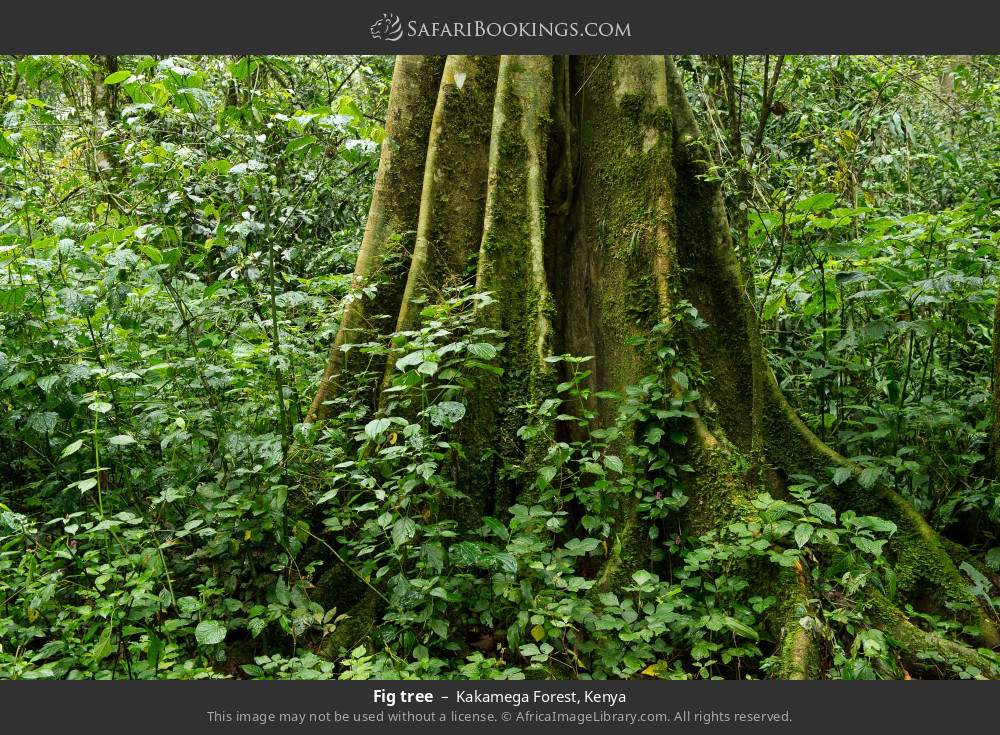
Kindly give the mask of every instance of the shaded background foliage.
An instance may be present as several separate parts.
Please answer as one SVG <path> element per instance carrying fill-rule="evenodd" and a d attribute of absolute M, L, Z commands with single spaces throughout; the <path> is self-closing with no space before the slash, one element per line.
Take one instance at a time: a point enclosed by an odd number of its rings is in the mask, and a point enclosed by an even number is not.
<path fill-rule="evenodd" d="M 391 57 L 43 56 L 0 59 L 0 405 L 0 676 L 512 676 L 550 656 L 555 614 L 506 610 L 528 634 L 506 658 L 489 622 L 499 606 L 476 585 L 483 573 L 512 573 L 507 518 L 483 534 L 495 545 L 451 548 L 452 582 L 423 590 L 434 603 L 391 619 L 383 638 L 388 659 L 359 648 L 335 664 L 313 654 L 342 620 L 323 593 L 330 583 L 369 585 L 399 562 L 418 530 L 407 508 L 450 488 L 434 471 L 450 447 L 444 433 L 464 415 L 461 376 L 488 363 L 503 335 L 476 333 L 465 312 L 471 297 L 456 295 L 401 342 L 435 356 L 414 400 L 425 409 L 419 422 L 376 420 L 348 401 L 321 441 L 302 424 L 336 326 L 365 222 L 382 137 Z M 997 57 L 682 57 L 679 62 L 725 189 L 741 261 L 751 281 L 769 358 L 788 397 L 819 436 L 866 467 L 862 482 L 891 481 L 938 528 L 1000 568 L 1000 497 L 987 456 L 998 209 Z M 425 577 L 442 573 L 450 528 L 429 514 L 419 525 Z M 648 667 L 664 653 L 647 646 L 617 658 L 599 650 L 581 653 L 608 660 L 603 675 L 664 674 Z M 754 658 L 753 611 L 769 603 L 761 598 L 717 623 L 742 640 L 722 655 Z M 721 644 L 699 632 L 684 655 L 699 676 L 734 672 L 710 658 Z M 880 661 L 888 647 L 860 625 L 847 658 Z M 636 618 L 624 596 L 603 602 L 606 632 Z M 533 517 L 515 510 L 512 526 L 560 529 L 565 520 Z M 899 675 L 884 661 L 843 670 L 843 675 Z M 344 483 L 379 500 L 361 503 L 335 496 Z M 598 540 L 574 538 L 567 559 L 593 551 Z M 481 611 L 478 627 L 460 622 L 463 605 Z M 689 580 L 697 578 L 708 555 L 687 560 Z M 661 490 L 649 489 L 648 504 L 666 514 Z M 650 595 L 657 582 L 643 577 L 630 592 Z M 344 579 L 342 553 L 358 563 Z M 381 448 L 378 463 L 366 464 L 373 443 Z"/>
<path fill-rule="evenodd" d="M 701 83 L 697 88 L 706 131 L 712 132 L 734 224 L 752 270 L 768 355 L 784 390 L 817 435 L 846 456 L 859 458 L 870 467 L 869 481 L 886 474 L 937 527 L 950 527 L 962 541 L 980 541 L 982 515 L 968 514 L 960 531 L 961 511 L 975 507 L 997 519 L 997 496 L 976 471 L 985 457 L 990 390 L 998 196 L 997 70 L 995 57 L 876 57 L 820 56 L 805 59 L 776 56 L 692 59 L 688 66 Z"/>
<path fill-rule="evenodd" d="M 4 266 L 2 363 L 5 407 L 2 434 L 4 502 L 19 512 L 50 518 L 75 513 L 101 499 L 105 517 L 130 508 L 140 514 L 120 528 L 129 555 L 103 560 L 118 592 L 149 569 L 150 549 L 177 579 L 199 579 L 189 610 L 241 589 L 245 602 L 266 601 L 259 589 L 276 585 L 272 566 L 291 561 L 292 523 L 283 511 L 289 490 L 276 469 L 309 400 L 362 234 L 382 135 L 391 59 L 371 57 L 117 58 L 80 56 L 7 59 L 3 63 L 2 242 Z M 33 611 L 62 599 L 62 574 L 51 569 Z M 54 604 L 52 614 L 80 621 L 82 640 L 103 640 L 83 614 Z M 81 560 L 72 521 L 60 551 Z M 103 583 L 94 586 L 94 604 L 114 598 Z M 5 653 L 17 656 L 18 635 Z"/>

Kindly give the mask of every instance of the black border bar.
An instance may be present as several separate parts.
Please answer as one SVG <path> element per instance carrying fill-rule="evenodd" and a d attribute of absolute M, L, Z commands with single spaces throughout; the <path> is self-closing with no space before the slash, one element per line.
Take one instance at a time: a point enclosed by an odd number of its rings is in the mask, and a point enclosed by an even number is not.
<path fill-rule="evenodd" d="M 368 682 L 336 681 L 227 681 L 117 682 L 64 682 L 56 686 L 42 682 L 0 682 L 0 713 L 5 731 L 55 733 L 97 730 L 107 735 L 253 732 L 266 733 L 343 732 L 347 733 L 476 732 L 534 732 L 779 733 L 797 734 L 995 732 L 997 683 L 976 681 L 920 682 L 645 681 L 641 682 L 447 681 Z M 493 696 L 493 702 L 467 702 L 472 691 Z M 631 714 L 637 721 L 621 723 Z M 405 711 L 415 715 L 403 721 Z"/>
<path fill-rule="evenodd" d="M 291 53 L 314 54 L 365 53 L 383 54 L 512 53 L 994 53 L 1000 52 L 1000 3 L 983 0 L 908 0 L 602 0 L 497 0 L 491 4 L 476 0 L 176 0 L 143 3 L 133 0 L 37 0 L 5 3 L 0 16 L 0 53 Z M 370 29 L 385 13 L 400 19 L 402 34 L 397 40 L 374 39 Z M 584 32 L 587 23 L 627 24 L 629 35 L 588 37 Z M 554 29 L 558 24 L 577 24 L 577 33 Z M 535 23 L 525 33 L 513 26 Z"/>

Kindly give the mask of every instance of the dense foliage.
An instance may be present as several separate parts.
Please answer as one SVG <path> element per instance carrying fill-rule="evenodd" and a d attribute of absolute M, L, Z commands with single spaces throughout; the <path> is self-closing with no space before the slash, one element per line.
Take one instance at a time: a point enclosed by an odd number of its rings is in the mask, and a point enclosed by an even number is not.
<path fill-rule="evenodd" d="M 379 677 L 746 677 L 767 674 L 776 652 L 761 620 L 777 598 L 748 584 L 746 569 L 769 564 L 807 570 L 818 599 L 799 622 L 824 640 L 824 668 L 832 678 L 908 677 L 891 641 L 869 622 L 865 588 L 893 597 L 895 581 L 882 549 L 896 529 L 888 520 L 833 509 L 817 498 L 850 474 L 792 477 L 788 498 L 756 497 L 762 524 L 733 524 L 692 537 L 679 531 L 687 466 L 674 460 L 699 391 L 697 369 L 684 363 L 677 341 L 707 326 L 688 303 L 648 338 L 661 368 L 618 396 L 614 426 L 591 429 L 586 355 L 552 357 L 566 377 L 517 435 L 546 441 L 546 454 L 506 465 L 497 483 L 531 484 L 535 503 L 497 504 L 481 526 L 462 524 L 462 486 L 452 469 L 462 458 L 469 390 L 496 373 L 505 336 L 475 318 L 491 296 L 459 288 L 424 306 L 419 327 L 349 349 L 393 362 L 396 375 L 357 372 L 322 426 L 302 423 L 346 296 L 377 168 L 393 60 L 379 57 L 154 57 L 56 56 L 0 59 L 0 543 L 0 678 Z M 684 57 L 680 62 L 725 190 L 743 266 L 751 277 L 767 353 L 784 391 L 819 437 L 864 466 L 861 483 L 890 482 L 939 530 L 974 552 L 961 567 L 972 590 L 992 607 L 998 600 L 1000 493 L 989 448 L 998 207 L 1000 60 L 989 57 Z M 611 544 L 615 495 L 635 493 L 650 521 L 662 574 L 641 571 L 615 593 L 594 591 L 594 559 Z M 361 645 L 331 646 L 352 622 L 330 594 L 348 589 L 384 608 L 375 633 Z M 961 632 L 961 623 L 911 610 L 913 620 L 945 637 Z M 941 676 L 978 677 L 987 672 L 942 659 L 931 662 Z M 621 436 L 644 437 L 622 448 Z"/>

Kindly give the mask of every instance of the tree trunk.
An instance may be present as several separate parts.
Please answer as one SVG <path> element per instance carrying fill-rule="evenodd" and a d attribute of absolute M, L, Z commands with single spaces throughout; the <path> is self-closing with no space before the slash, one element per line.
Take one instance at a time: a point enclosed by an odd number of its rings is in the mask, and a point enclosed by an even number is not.
<path fill-rule="evenodd" d="M 396 60 L 379 167 L 366 228 L 357 258 L 350 294 L 345 301 L 338 331 L 327 361 L 326 367 L 306 418 L 307 424 L 329 416 L 328 400 L 335 396 L 343 378 L 363 370 L 381 371 L 383 366 L 361 364 L 342 349 L 345 345 L 365 342 L 395 326 L 379 322 L 399 311 L 409 260 L 412 256 L 421 202 L 421 187 L 436 92 L 440 82 L 444 57 L 399 56 Z"/>
<path fill-rule="evenodd" d="M 96 178 L 102 177 L 113 167 L 114 163 L 107 149 L 107 144 L 102 138 L 117 113 L 117 88 L 104 83 L 105 78 L 118 70 L 117 56 L 111 55 L 104 55 L 93 58 L 94 70 L 91 77 L 91 143 L 93 147 Z"/>
<path fill-rule="evenodd" d="M 544 57 L 540 56 L 456 57 L 440 60 L 399 57 L 393 81 L 387 133 L 369 222 L 354 278 L 359 288 L 370 281 L 401 237 L 413 256 L 386 273 L 377 298 L 349 302 L 309 418 L 319 420 L 351 369 L 340 347 L 378 329 L 373 314 L 393 313 L 397 329 L 413 326 L 411 299 L 468 279 L 470 261 L 476 261 L 475 286 L 496 296 L 482 318 L 509 334 L 501 359 L 504 375 L 470 399 L 470 413 L 461 428 L 470 466 L 458 475 L 472 503 L 464 522 L 529 490 L 498 489 L 485 455 L 532 456 L 514 433 L 528 419 L 521 407 L 551 393 L 554 369 L 544 358 L 563 353 L 593 356 L 590 388 L 619 393 L 655 369 L 655 356 L 636 339 L 650 336 L 655 325 L 670 322 L 678 301 L 689 300 L 710 327 L 679 343 L 703 377 L 698 417 L 690 419 L 682 460 L 694 467 L 685 519 L 691 532 L 702 532 L 758 516 L 750 500 L 763 489 L 781 498 L 787 476 L 803 471 L 826 479 L 831 467 L 853 467 L 813 435 L 785 401 L 762 354 L 755 314 L 734 250 L 720 189 L 704 178 L 709 158 L 673 63 L 664 56 Z M 920 515 L 889 488 L 863 489 L 851 480 L 837 488 L 829 504 L 891 519 L 900 529 L 889 545 L 902 597 L 921 609 L 941 609 L 959 602 L 988 645 L 998 641 L 993 621 L 974 599 L 941 542 Z M 820 676 L 818 644 L 798 622 L 811 597 L 806 573 L 789 570 L 778 575 L 761 570 L 756 583 L 780 600 L 769 620 L 781 660 L 778 677 L 805 678 Z M 598 572 L 596 590 L 613 589 L 649 562 L 650 536 L 631 499 L 617 507 L 614 539 Z M 875 617 L 919 666 L 918 652 L 935 651 L 989 669 L 975 650 L 922 632 L 888 601 L 878 597 Z M 378 600 L 368 595 L 338 642 L 349 644 L 377 614 Z M 614 420 L 612 401 L 595 400 L 596 424 L 607 426 Z"/>

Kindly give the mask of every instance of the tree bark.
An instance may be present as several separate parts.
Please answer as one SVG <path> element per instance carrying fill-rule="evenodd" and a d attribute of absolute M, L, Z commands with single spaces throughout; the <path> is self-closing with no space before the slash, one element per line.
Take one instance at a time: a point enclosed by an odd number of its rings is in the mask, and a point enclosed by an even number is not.
<path fill-rule="evenodd" d="M 103 82 L 106 77 L 118 70 L 117 56 L 111 55 L 103 55 L 93 58 L 94 69 L 91 76 L 91 142 L 94 152 L 94 165 L 97 178 L 103 177 L 114 165 L 103 138 L 117 112 L 117 92 L 115 87 L 110 87 Z"/>
<path fill-rule="evenodd" d="M 344 302 L 339 327 L 317 390 L 305 420 L 309 423 L 329 417 L 330 411 L 328 401 L 338 393 L 343 378 L 364 370 L 382 371 L 383 365 L 367 365 L 344 350 L 345 345 L 366 342 L 391 329 L 395 324 L 380 323 L 399 312 L 407 270 L 407 262 L 413 253 L 422 190 L 421 186 L 434 107 L 433 101 L 440 82 L 444 57 L 399 56 L 396 61 L 378 172 L 366 228 L 357 258 L 350 292 Z"/>
<path fill-rule="evenodd" d="M 508 57 L 449 57 L 441 74 L 432 118 L 426 105 L 439 62 L 400 57 L 393 82 L 388 132 L 401 153 L 386 144 L 356 279 L 366 283 L 393 233 L 415 229 L 414 257 L 393 273 L 388 291 L 401 296 L 360 307 L 349 304 L 310 417 L 322 419 L 325 402 L 334 396 L 347 366 L 339 351 L 377 307 L 394 315 L 397 330 L 414 326 L 413 298 L 439 298 L 448 284 L 474 281 L 478 290 L 494 292 L 495 302 L 484 310 L 482 319 L 510 334 L 500 360 L 505 373 L 479 389 L 460 428 L 469 466 L 457 473 L 462 490 L 473 499 L 462 522 L 471 525 L 486 511 L 523 498 L 528 488 L 501 488 L 494 479 L 497 457 L 531 457 L 534 449 L 518 440 L 515 430 L 526 421 L 523 406 L 550 394 L 555 376 L 545 358 L 556 352 L 593 356 L 590 388 L 620 393 L 655 368 L 654 356 L 638 341 L 669 320 L 679 299 L 691 301 L 710 328 L 680 339 L 688 361 L 700 369 L 703 389 L 697 417 L 689 420 L 687 445 L 677 450 L 694 469 L 684 520 L 695 533 L 758 517 L 751 501 L 762 489 L 785 496 L 785 477 L 803 471 L 825 479 L 831 467 L 853 467 L 813 435 L 786 402 L 763 356 L 754 309 L 736 256 L 720 188 L 705 177 L 709 157 L 672 60 L 664 56 Z M 824 500 L 835 507 L 886 517 L 900 528 L 888 547 L 903 598 L 918 608 L 942 610 L 959 602 L 986 644 L 999 641 L 993 619 L 974 599 L 941 542 L 919 514 L 888 487 L 866 491 L 851 480 Z M 779 677 L 820 677 L 818 644 L 798 622 L 812 595 L 804 571 L 759 572 L 755 583 L 780 599 L 768 622 L 778 643 Z M 651 561 L 648 529 L 630 497 L 615 509 L 616 530 L 597 576 L 596 590 L 613 589 Z M 973 648 L 922 633 L 887 599 L 875 600 L 876 615 L 887 632 L 907 646 L 934 651 L 989 669 Z M 358 621 L 330 642 L 330 649 L 354 643 L 374 621 L 379 603 L 368 594 L 355 611 Z M 614 403 L 595 399 L 596 428 L 614 421 Z M 619 437 L 622 448 L 635 437 Z"/>

